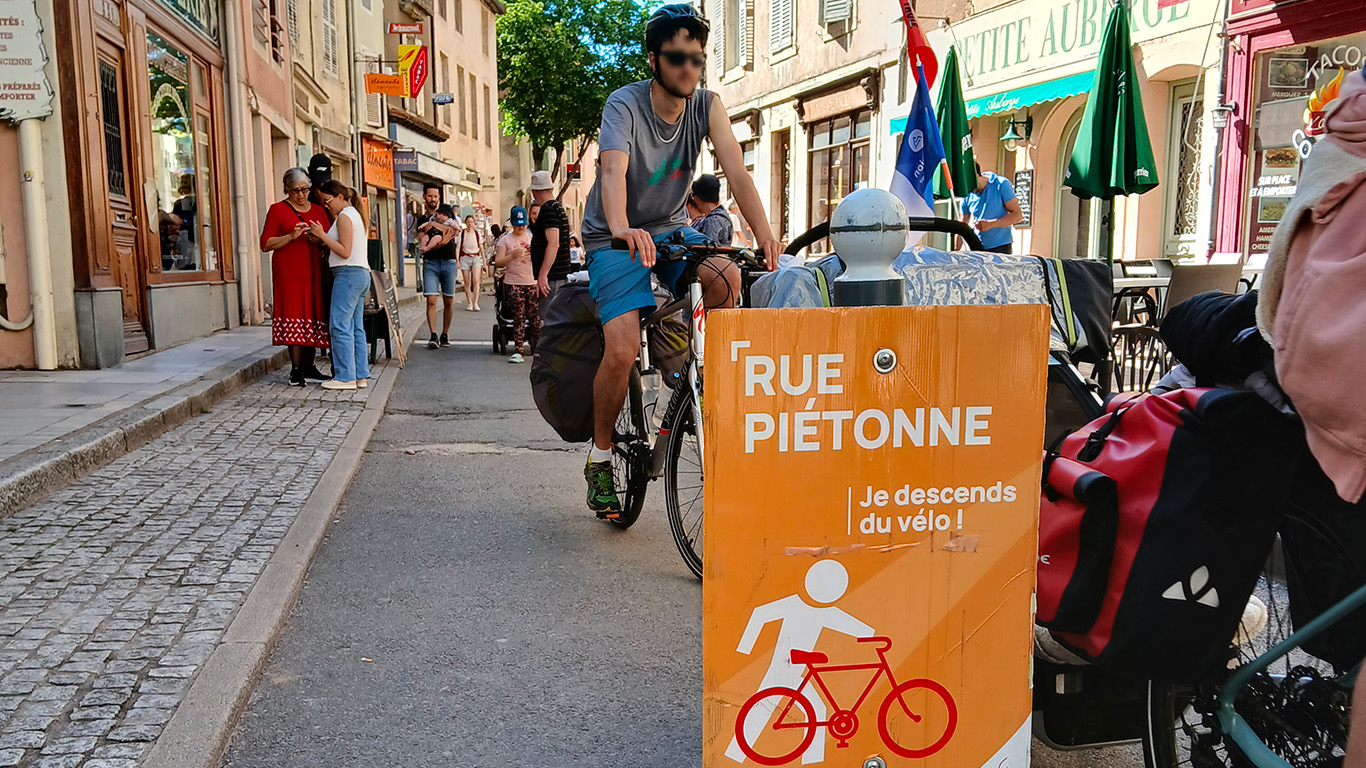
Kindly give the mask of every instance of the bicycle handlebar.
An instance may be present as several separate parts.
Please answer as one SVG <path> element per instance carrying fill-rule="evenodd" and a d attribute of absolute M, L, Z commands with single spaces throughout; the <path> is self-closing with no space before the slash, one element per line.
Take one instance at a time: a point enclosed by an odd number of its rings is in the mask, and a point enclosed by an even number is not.
<path fill-rule="evenodd" d="M 658 257 L 665 260 L 683 261 L 695 266 L 710 257 L 719 256 L 728 258 L 741 266 L 756 269 L 763 269 L 763 262 L 753 249 L 705 244 L 690 244 L 665 242 L 656 243 Z M 611 245 L 612 250 L 629 250 L 626 241 L 613 238 Z"/>

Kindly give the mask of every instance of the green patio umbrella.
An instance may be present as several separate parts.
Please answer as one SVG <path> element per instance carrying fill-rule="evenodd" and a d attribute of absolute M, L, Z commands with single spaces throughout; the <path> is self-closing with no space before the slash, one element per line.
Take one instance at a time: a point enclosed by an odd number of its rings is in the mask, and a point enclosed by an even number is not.
<path fill-rule="evenodd" d="M 960 197 L 977 186 L 971 135 L 959 74 L 958 57 L 955 47 L 950 47 L 945 64 L 941 70 L 941 81 L 936 112 L 936 116 L 940 129 L 942 143 L 946 156 L 944 164 L 952 182 L 952 192 Z M 945 178 L 945 174 L 942 170 L 934 176 L 934 196 L 938 199 L 950 198 L 950 190 Z"/>
<path fill-rule="evenodd" d="M 1102 42 L 1092 87 L 1064 182 L 1078 197 L 1111 199 L 1117 195 L 1140 194 L 1159 186 L 1153 153 L 1146 126 L 1140 90 L 1131 50 L 1129 11 L 1123 0 L 1119 1 L 1111 11 Z"/>

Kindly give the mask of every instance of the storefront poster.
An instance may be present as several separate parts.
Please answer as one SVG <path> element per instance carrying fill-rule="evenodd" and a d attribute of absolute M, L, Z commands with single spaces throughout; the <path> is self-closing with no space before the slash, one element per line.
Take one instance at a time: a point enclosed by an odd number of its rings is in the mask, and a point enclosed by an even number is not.
<path fill-rule="evenodd" d="M 1338 98 L 1344 78 L 1350 73 L 1358 73 L 1366 58 L 1366 33 L 1343 38 L 1285 47 L 1260 53 L 1255 61 L 1253 139 L 1246 190 L 1247 202 L 1244 224 L 1246 253 L 1255 255 L 1268 253 L 1272 234 L 1297 190 L 1301 165 L 1309 156 L 1318 140 L 1326 131 L 1324 120 L 1329 106 Z"/>
<path fill-rule="evenodd" d="M 0 0 L 0 119 L 15 122 L 35 118 L 45 118 L 53 113 L 51 104 L 54 93 L 44 71 L 47 59 L 42 40 L 42 25 L 36 10 L 35 0 Z"/>
<path fill-rule="evenodd" d="M 394 188 L 395 184 L 392 150 L 389 145 L 368 137 L 362 137 L 362 155 L 364 178 L 365 183 L 388 189 Z"/>
<path fill-rule="evenodd" d="M 898 307 L 721 312 L 708 315 L 705 430 L 704 731 L 703 765 L 864 765 L 875 755 L 890 766 L 917 765 L 968 768 L 1027 765 L 1030 745 L 1032 615 L 1048 325 L 1042 306 Z"/>

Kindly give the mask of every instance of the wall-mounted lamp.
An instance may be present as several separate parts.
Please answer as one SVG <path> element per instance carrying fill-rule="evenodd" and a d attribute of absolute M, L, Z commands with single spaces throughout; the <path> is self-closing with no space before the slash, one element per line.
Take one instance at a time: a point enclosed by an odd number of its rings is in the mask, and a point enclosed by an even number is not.
<path fill-rule="evenodd" d="M 1007 130 L 1000 138 L 1008 151 L 1014 151 L 1020 141 L 1028 141 L 1032 134 L 1032 117 L 1028 117 L 1022 121 L 1011 120 L 1007 122 Z M 1023 127 L 1023 133 L 1018 129 Z"/>

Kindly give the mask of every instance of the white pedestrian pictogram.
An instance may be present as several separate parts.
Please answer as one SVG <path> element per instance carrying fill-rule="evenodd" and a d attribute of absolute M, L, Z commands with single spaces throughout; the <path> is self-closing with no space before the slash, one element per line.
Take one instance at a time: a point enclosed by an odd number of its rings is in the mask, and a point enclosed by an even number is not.
<path fill-rule="evenodd" d="M 757 690 L 775 687 L 798 688 L 801 684 L 807 667 L 791 663 L 792 650 L 812 652 L 825 628 L 855 637 L 870 637 L 876 633 L 873 628 L 832 604 L 844 595 L 848 586 L 848 572 L 838 561 L 819 560 L 809 568 L 805 577 L 805 590 L 810 602 L 795 594 L 755 607 L 737 648 L 738 653 L 750 654 L 764 626 L 773 621 L 781 622 L 770 665 Z M 750 711 L 743 725 L 746 740 L 752 745 L 773 714 L 774 705 L 766 702 Z M 825 728 L 817 728 L 813 742 L 802 754 L 802 764 L 822 763 L 825 755 Z M 733 736 L 725 755 L 739 764 L 747 759 L 737 739 Z M 808 698 L 818 721 L 826 720 L 827 706 L 818 694 Z"/>

